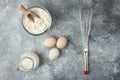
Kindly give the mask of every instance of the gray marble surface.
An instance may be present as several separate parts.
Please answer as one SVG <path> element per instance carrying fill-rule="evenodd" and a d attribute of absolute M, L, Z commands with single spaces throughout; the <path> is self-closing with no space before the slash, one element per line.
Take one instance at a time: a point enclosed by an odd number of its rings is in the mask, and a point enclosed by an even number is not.
<path fill-rule="evenodd" d="M 0 80 L 120 80 L 120 0 L 66 0 L 0 0 Z M 34 6 L 42 6 L 49 10 L 51 14 L 53 19 L 53 23 L 52 24 L 51 29 L 42 35 L 38 36 L 33 36 L 27 33 L 23 28 L 21 23 L 22 13 L 18 11 L 17 7 L 20 3 L 24 5 L 28 8 Z M 84 4 L 90 5 L 88 6 L 94 5 L 93 19 L 89 45 L 90 46 L 89 51 L 89 64 L 90 74 L 87 76 L 83 75 L 83 58 L 81 33 L 80 28 L 79 21 L 79 13 L 80 7 L 84 5 Z M 58 37 L 63 35 L 65 35 L 69 39 L 69 43 L 67 47 L 66 48 L 61 50 L 61 55 L 58 59 L 54 61 L 50 61 L 47 56 L 49 49 L 43 46 L 42 41 L 48 36 L 53 36 Z M 39 54 L 42 60 L 40 66 L 35 70 L 29 72 L 25 72 L 17 71 L 16 68 L 18 67 L 18 63 L 21 56 L 28 51 L 33 51 Z"/>

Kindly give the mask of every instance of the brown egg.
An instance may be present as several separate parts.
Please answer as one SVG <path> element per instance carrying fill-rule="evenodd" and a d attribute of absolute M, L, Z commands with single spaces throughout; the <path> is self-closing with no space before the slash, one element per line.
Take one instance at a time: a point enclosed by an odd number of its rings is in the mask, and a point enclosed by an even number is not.
<path fill-rule="evenodd" d="M 60 51 L 59 53 L 59 49 L 55 48 L 52 48 L 49 52 L 48 56 L 50 60 L 54 60 L 59 57 Z"/>
<path fill-rule="evenodd" d="M 44 45 L 45 46 L 49 48 L 53 47 L 54 45 L 55 47 L 56 42 L 56 38 L 52 37 L 49 37 L 45 39 L 43 43 Z"/>
<path fill-rule="evenodd" d="M 56 46 L 61 49 L 66 47 L 67 43 L 67 38 L 63 36 L 61 37 L 57 40 Z"/>

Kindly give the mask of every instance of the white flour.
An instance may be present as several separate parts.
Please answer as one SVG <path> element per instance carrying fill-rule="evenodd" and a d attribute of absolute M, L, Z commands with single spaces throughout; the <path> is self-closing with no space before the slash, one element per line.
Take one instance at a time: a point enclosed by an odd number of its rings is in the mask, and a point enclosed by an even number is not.
<path fill-rule="evenodd" d="M 39 8 L 35 7 L 37 8 L 34 8 L 28 9 L 38 15 L 40 18 L 35 18 L 35 22 L 34 22 L 25 16 L 23 18 L 23 24 L 26 30 L 29 32 L 33 34 L 40 34 L 44 32 L 48 29 L 50 28 L 51 24 L 51 17 L 49 13 L 43 9 Z"/>

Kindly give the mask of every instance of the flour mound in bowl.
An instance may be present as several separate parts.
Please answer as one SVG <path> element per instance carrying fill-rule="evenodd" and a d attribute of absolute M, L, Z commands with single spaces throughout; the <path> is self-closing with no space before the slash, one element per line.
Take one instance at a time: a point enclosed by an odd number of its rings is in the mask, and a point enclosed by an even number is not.
<path fill-rule="evenodd" d="M 34 22 L 28 18 L 26 17 L 28 16 L 23 16 L 23 25 L 24 27 L 29 33 L 34 34 L 40 34 L 44 32 L 48 29 L 50 28 L 52 20 L 50 15 L 48 11 L 42 8 L 34 7 L 35 8 L 30 8 L 29 10 L 34 13 L 38 15 L 40 18 L 36 18 L 35 17 Z"/>

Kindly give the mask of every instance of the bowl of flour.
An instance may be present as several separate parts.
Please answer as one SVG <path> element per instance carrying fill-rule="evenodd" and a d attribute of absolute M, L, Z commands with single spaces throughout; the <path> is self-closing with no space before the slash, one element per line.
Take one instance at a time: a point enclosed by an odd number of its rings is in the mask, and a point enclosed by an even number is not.
<path fill-rule="evenodd" d="M 39 17 L 34 18 L 34 22 L 27 17 L 28 16 L 23 15 L 22 22 L 24 29 L 29 33 L 33 35 L 39 35 L 43 33 L 48 30 L 51 26 L 52 23 L 52 19 L 50 14 L 47 9 L 46 9 L 42 7 L 34 7 L 27 9 L 40 17 L 38 18 Z"/>

